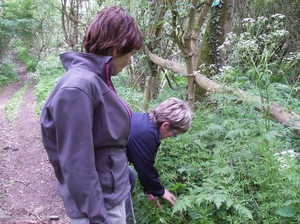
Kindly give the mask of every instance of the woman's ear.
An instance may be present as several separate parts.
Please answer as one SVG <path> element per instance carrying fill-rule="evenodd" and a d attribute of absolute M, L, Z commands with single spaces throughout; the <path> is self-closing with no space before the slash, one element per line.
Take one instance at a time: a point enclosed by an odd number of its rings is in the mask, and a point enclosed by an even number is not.
<path fill-rule="evenodd" d="M 118 56 L 118 50 L 117 49 L 113 49 L 112 57 L 113 56 L 114 57 Z"/>
<path fill-rule="evenodd" d="M 163 122 L 161 126 L 161 129 L 165 129 L 169 128 L 170 124 L 169 122 Z"/>

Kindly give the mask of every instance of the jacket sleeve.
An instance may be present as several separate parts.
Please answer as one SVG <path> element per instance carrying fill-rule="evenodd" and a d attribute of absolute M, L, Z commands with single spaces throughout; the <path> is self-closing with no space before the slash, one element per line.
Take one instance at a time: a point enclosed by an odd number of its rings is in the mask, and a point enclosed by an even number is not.
<path fill-rule="evenodd" d="M 159 177 L 158 171 L 154 166 L 157 149 L 159 145 L 157 142 L 156 137 L 154 133 L 149 131 L 145 131 L 134 136 L 131 136 L 126 148 L 127 148 L 129 161 L 133 164 L 138 174 L 138 177 L 144 189 L 144 192 L 148 194 L 149 192 L 155 196 L 162 196 L 164 193 L 164 187 L 161 183 Z"/>
<path fill-rule="evenodd" d="M 111 222 L 106 211 L 104 204 L 104 200 L 97 172 L 95 166 L 95 160 L 92 129 L 93 123 L 93 106 L 90 97 L 84 92 L 77 88 L 63 88 L 53 99 L 50 109 L 56 123 L 56 137 L 58 148 L 58 155 L 65 183 L 61 184 L 66 184 L 78 209 L 83 215 L 89 219 L 90 223 L 97 224 L 103 223 L 107 224 Z"/>

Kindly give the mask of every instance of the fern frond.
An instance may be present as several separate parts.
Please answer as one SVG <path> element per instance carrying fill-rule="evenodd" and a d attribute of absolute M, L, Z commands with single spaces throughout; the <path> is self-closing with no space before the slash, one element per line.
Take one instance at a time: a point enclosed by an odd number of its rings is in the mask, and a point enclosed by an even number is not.
<path fill-rule="evenodd" d="M 253 217 L 251 211 L 250 211 L 244 206 L 240 204 L 233 204 L 233 208 L 238 212 L 238 214 L 245 216 L 250 219 L 253 220 Z"/>
<path fill-rule="evenodd" d="M 188 210 L 188 208 L 194 207 L 193 206 L 193 204 L 195 200 L 195 196 L 193 195 L 187 195 L 189 196 L 180 197 L 178 201 L 177 201 L 173 207 L 172 213 L 180 212 Z"/>

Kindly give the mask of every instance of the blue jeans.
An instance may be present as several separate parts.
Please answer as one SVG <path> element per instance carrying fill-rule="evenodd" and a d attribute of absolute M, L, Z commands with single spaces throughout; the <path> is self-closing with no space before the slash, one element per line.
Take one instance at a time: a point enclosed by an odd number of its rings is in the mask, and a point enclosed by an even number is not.
<path fill-rule="evenodd" d="M 130 222 L 131 208 L 134 206 L 131 203 L 131 196 L 133 192 L 135 186 L 136 180 L 136 176 L 134 172 L 130 166 L 128 166 L 129 174 L 129 180 L 131 187 L 130 194 L 125 198 L 125 202 L 126 218 L 126 224 L 130 224 Z"/>

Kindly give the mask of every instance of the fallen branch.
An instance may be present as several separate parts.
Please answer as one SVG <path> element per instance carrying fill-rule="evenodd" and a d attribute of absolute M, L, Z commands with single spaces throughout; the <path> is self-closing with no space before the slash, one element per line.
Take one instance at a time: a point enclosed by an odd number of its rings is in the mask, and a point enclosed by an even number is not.
<path fill-rule="evenodd" d="M 194 72 L 194 80 L 197 85 L 201 88 L 208 91 L 214 91 L 220 93 L 229 93 L 234 94 L 244 101 L 251 103 L 255 103 L 255 109 L 262 111 L 266 111 L 269 107 L 263 106 L 263 102 L 265 102 L 265 100 L 257 96 L 253 96 L 249 95 L 245 92 L 239 89 L 234 89 L 223 86 L 217 83 L 203 75 L 199 74 L 198 72 Z M 300 136 L 300 116 L 296 114 L 288 109 L 281 106 L 275 103 L 271 103 L 269 106 L 270 118 L 280 123 L 285 126 L 293 128 L 296 134 Z M 148 55 L 152 61 L 154 63 L 164 68 L 187 77 L 188 75 L 185 67 L 176 62 L 166 60 L 154 54 L 147 50 Z"/>

